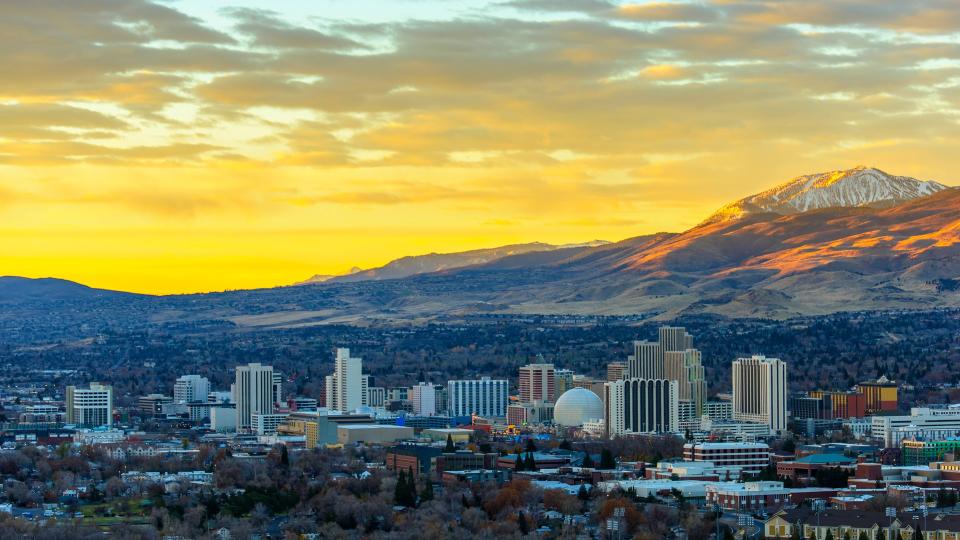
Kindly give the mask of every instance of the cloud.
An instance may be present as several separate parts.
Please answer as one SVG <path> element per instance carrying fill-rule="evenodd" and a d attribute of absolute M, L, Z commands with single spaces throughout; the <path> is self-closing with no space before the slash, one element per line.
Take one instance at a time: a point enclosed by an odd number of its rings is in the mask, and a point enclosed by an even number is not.
<path fill-rule="evenodd" d="M 714 7 L 697 3 L 675 2 L 646 2 L 644 3 L 629 3 L 621 5 L 617 8 L 617 14 L 622 18 L 639 21 L 663 21 L 686 22 L 710 22 L 719 18 L 721 11 Z"/>

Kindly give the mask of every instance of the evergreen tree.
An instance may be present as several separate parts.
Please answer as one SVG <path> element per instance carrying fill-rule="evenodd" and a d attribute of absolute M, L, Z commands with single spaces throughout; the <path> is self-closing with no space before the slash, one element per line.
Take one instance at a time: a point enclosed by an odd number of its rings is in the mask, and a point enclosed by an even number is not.
<path fill-rule="evenodd" d="M 596 466 L 595 465 L 591 456 L 588 451 L 583 459 L 582 466 L 584 468 L 593 468 Z"/>
<path fill-rule="evenodd" d="M 578 499 L 582 501 L 586 501 L 590 499 L 590 494 L 585 484 L 581 484 L 577 494 Z"/>
<path fill-rule="evenodd" d="M 397 505 L 405 505 L 406 487 L 406 477 L 405 472 L 401 470 L 398 475 L 397 483 L 395 487 L 395 494 L 394 498 Z"/>
<path fill-rule="evenodd" d="M 603 448 L 601 453 L 600 464 L 599 468 L 605 470 L 616 469 L 616 463 L 611 451 L 607 448 Z"/>
<path fill-rule="evenodd" d="M 527 522 L 523 511 L 521 510 L 518 514 L 518 524 L 521 535 L 526 536 L 529 532 L 529 526 Z"/>
<path fill-rule="evenodd" d="M 452 439 L 452 435 L 448 433 L 446 444 L 444 451 L 448 453 L 451 453 L 455 451 L 455 447 L 454 443 Z"/>
<path fill-rule="evenodd" d="M 514 471 L 516 472 L 520 472 L 525 470 L 525 461 L 523 457 L 523 456 L 518 454 L 515 463 Z"/>
<path fill-rule="evenodd" d="M 527 438 L 526 441 L 526 445 L 525 450 L 528 452 L 533 452 L 537 450 L 536 444 L 532 438 Z"/>
<path fill-rule="evenodd" d="M 800 526 L 796 524 L 793 527 L 793 528 L 791 536 L 791 540 L 801 540 L 800 531 Z"/>
<path fill-rule="evenodd" d="M 845 531 L 843 536 L 843 540 L 852 540 L 851 537 L 849 530 L 848 530 L 846 531 Z"/>
<path fill-rule="evenodd" d="M 735 540 L 735 538 L 730 528 L 728 527 L 724 529 L 723 540 Z"/>
<path fill-rule="evenodd" d="M 568 440 L 564 439 L 559 445 L 558 448 L 564 450 L 572 450 L 572 445 Z"/>
<path fill-rule="evenodd" d="M 528 452 L 526 457 L 525 466 L 526 470 L 531 471 L 537 471 L 538 469 L 532 452 Z"/>
<path fill-rule="evenodd" d="M 859 536 L 858 539 L 859 540 L 869 540 L 868 536 L 867 536 L 866 532 L 862 531 L 861 531 Z"/>
<path fill-rule="evenodd" d="M 433 484 L 431 480 L 427 478 L 424 486 L 420 494 L 420 499 L 421 503 L 427 501 L 433 500 L 434 496 L 433 488 Z"/>
<path fill-rule="evenodd" d="M 835 540 L 831 529 L 828 528 L 825 536 L 825 540 Z"/>
<path fill-rule="evenodd" d="M 406 506 L 411 507 L 416 507 L 417 503 L 417 490 L 416 479 L 414 474 L 412 468 L 408 468 L 406 491 L 405 497 L 407 502 Z"/>
<path fill-rule="evenodd" d="M 281 467 L 285 468 L 289 467 L 289 457 L 286 445 L 281 446 L 280 463 Z"/>

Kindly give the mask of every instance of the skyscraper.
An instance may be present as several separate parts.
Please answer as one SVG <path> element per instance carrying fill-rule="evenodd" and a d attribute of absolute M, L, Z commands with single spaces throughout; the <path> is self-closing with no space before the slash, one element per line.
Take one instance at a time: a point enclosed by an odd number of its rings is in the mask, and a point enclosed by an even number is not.
<path fill-rule="evenodd" d="M 519 394 L 520 402 L 527 403 L 538 401 L 550 402 L 554 402 L 556 398 L 556 390 L 555 369 L 553 364 L 547 363 L 538 363 L 524 366 L 519 369 Z"/>
<path fill-rule="evenodd" d="M 436 391 L 435 386 L 431 383 L 421 382 L 410 388 L 408 394 L 414 414 L 424 416 L 432 416 L 436 414 L 437 410 Z"/>
<path fill-rule="evenodd" d="M 485 417 L 505 417 L 509 397 L 508 393 L 509 382 L 505 379 L 492 379 L 487 376 L 480 379 L 466 380 L 450 380 L 447 385 L 448 403 L 448 413 L 453 416 L 468 416 L 475 414 Z"/>
<path fill-rule="evenodd" d="M 275 404 L 280 404 L 283 398 L 282 391 L 283 376 L 282 373 L 278 371 L 274 371 L 272 377 L 272 399 Z"/>
<path fill-rule="evenodd" d="M 610 362 L 607 366 L 607 381 L 615 381 L 624 378 L 627 373 L 627 362 Z"/>
<path fill-rule="evenodd" d="M 679 413 L 678 384 L 674 381 L 662 379 L 655 380 L 641 379 L 623 379 L 606 383 L 604 389 L 605 432 L 608 437 L 620 436 L 626 433 L 651 433 L 674 432 L 679 429 Z"/>
<path fill-rule="evenodd" d="M 634 341 L 634 354 L 628 358 L 627 378 L 658 379 L 663 378 L 663 352 L 660 343 L 656 342 L 642 341 Z"/>
<path fill-rule="evenodd" d="M 701 363 L 701 352 L 696 349 L 687 349 L 683 351 L 669 351 L 664 353 L 664 379 L 678 381 L 679 400 L 688 401 L 692 404 L 691 410 L 697 419 L 705 413 L 705 404 L 707 397 L 707 390 L 704 369 Z"/>
<path fill-rule="evenodd" d="M 364 401 L 363 390 L 362 359 L 358 357 L 351 357 L 349 348 L 338 348 L 336 355 L 334 373 L 326 378 L 326 401 L 325 406 L 330 409 L 346 412 L 353 411 L 362 406 Z"/>
<path fill-rule="evenodd" d="M 94 427 L 112 426 L 112 387 L 95 382 L 91 382 L 88 388 L 82 388 L 71 386 L 66 386 L 66 423 L 90 428 Z"/>
<path fill-rule="evenodd" d="M 254 414 L 270 414 L 274 412 L 274 402 L 273 398 L 274 390 L 273 367 L 259 364 L 260 363 L 252 363 L 236 367 L 235 397 L 237 414 L 236 420 L 238 429 L 251 428 Z"/>
<path fill-rule="evenodd" d="M 197 401 L 206 401 L 207 397 L 210 392 L 210 384 L 208 379 L 199 375 L 184 375 L 175 380 L 174 391 L 174 403 L 187 403 Z"/>
<path fill-rule="evenodd" d="M 733 418 L 737 421 L 766 424 L 773 430 L 779 432 L 787 428 L 787 384 L 786 363 L 779 359 L 766 357 L 761 355 L 755 355 L 750 358 L 743 358 L 735 360 L 732 365 L 733 409 Z"/>

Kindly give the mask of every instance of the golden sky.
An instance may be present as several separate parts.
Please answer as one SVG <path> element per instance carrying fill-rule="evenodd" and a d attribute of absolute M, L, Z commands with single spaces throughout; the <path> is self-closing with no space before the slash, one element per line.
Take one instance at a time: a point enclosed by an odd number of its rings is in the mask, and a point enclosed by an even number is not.
<path fill-rule="evenodd" d="M 617 2 L 605 0 L 368 0 L 286 1 L 6 0 L 0 11 L 0 275 L 56 276 L 102 287 L 156 294 L 272 286 L 379 264 L 400 256 L 535 241 L 559 243 L 617 239 L 692 226 L 723 204 L 801 174 L 864 165 L 953 185 L 960 160 L 960 3 L 951 1 L 790 1 Z"/>

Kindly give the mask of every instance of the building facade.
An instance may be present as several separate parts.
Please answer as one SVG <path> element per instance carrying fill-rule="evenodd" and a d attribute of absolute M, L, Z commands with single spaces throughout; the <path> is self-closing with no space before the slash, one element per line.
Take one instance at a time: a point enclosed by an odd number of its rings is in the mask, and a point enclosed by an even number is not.
<path fill-rule="evenodd" d="M 742 358 L 733 362 L 732 370 L 733 388 L 733 419 L 739 421 L 766 424 L 775 432 L 781 432 L 787 429 L 787 382 L 786 363 L 776 358 L 767 358 L 761 355 L 756 355 L 750 358 Z"/>
<path fill-rule="evenodd" d="M 480 379 L 464 380 L 452 380 L 447 383 L 448 413 L 453 416 L 466 416 L 477 415 L 483 417 L 505 417 L 509 396 L 509 382 L 505 379 L 492 379 L 487 376 Z"/>
<path fill-rule="evenodd" d="M 270 414 L 274 412 L 273 389 L 273 367 L 256 363 L 251 363 L 246 365 L 236 367 L 235 395 L 237 416 L 236 420 L 238 429 L 247 429 L 252 428 L 253 414 Z"/>
<path fill-rule="evenodd" d="M 190 375 L 184 375 L 176 379 L 174 386 L 174 394 L 173 401 L 176 403 L 189 403 L 195 401 L 205 401 L 211 390 L 210 384 L 208 379 L 199 375 L 192 374 Z"/>
<path fill-rule="evenodd" d="M 679 411 L 678 388 L 677 381 L 636 379 L 624 379 L 606 383 L 604 389 L 605 432 L 607 437 L 620 436 L 629 433 L 653 433 L 676 432 L 679 428 Z"/>
<path fill-rule="evenodd" d="M 111 427 L 113 422 L 113 395 L 111 386 L 93 382 L 86 388 L 71 386 L 66 386 L 66 423 L 89 428 L 96 427 Z"/>
<path fill-rule="evenodd" d="M 556 390 L 555 369 L 553 364 L 545 363 L 525 365 L 519 369 L 519 397 L 521 402 L 528 403 L 537 401 L 552 402 L 556 400 Z"/>
<path fill-rule="evenodd" d="M 352 357 L 348 348 L 338 348 L 336 354 L 334 373 L 325 379 L 325 406 L 329 409 L 344 412 L 351 412 L 362 406 L 364 401 L 362 365 L 362 359 L 358 357 Z"/>
<path fill-rule="evenodd" d="M 432 416 L 437 414 L 437 399 L 435 386 L 431 383 L 421 382 L 410 388 L 408 395 L 411 403 L 413 414 L 423 416 Z"/>

